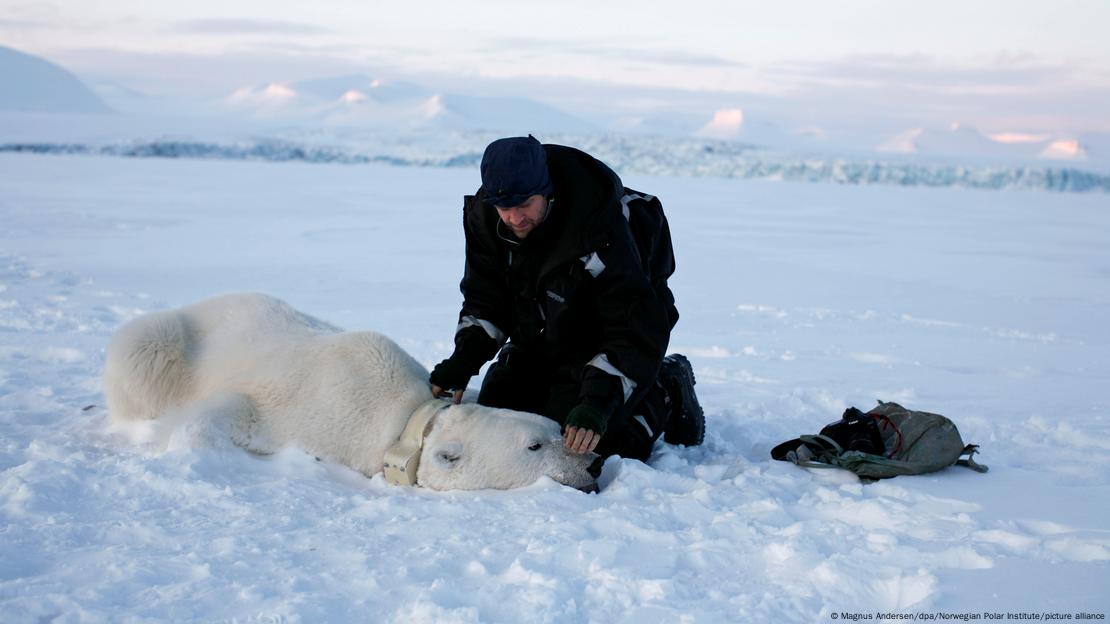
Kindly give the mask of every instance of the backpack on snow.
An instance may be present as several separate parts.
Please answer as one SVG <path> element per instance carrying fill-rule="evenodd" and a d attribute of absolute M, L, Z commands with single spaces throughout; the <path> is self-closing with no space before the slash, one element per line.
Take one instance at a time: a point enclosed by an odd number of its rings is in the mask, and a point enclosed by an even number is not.
<path fill-rule="evenodd" d="M 964 443 L 954 423 L 945 416 L 927 412 L 909 410 L 896 403 L 880 401 L 878 406 L 865 413 L 853 407 L 846 410 L 841 420 L 827 425 L 816 435 L 804 435 L 776 446 L 771 452 L 773 459 L 791 462 L 803 467 L 844 468 L 866 479 L 880 479 L 903 475 L 926 474 L 956 464 L 968 467 L 979 472 L 987 472 L 988 467 L 975 462 L 971 457 L 979 450 L 977 445 Z"/>

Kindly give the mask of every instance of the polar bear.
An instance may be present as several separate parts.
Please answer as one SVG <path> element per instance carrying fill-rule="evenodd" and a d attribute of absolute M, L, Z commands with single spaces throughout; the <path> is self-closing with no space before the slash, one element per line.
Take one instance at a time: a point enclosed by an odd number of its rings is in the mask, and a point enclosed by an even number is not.
<path fill-rule="evenodd" d="M 174 310 L 149 313 L 119 328 L 109 344 L 103 377 L 110 418 L 117 423 L 152 420 L 171 414 L 187 419 L 217 419 L 236 444 L 256 453 L 271 453 L 293 444 L 315 455 L 332 459 L 369 476 L 382 471 L 386 451 L 398 441 L 411 415 L 432 399 L 426 370 L 393 341 L 373 331 L 347 332 L 299 312 L 280 300 L 260 294 L 235 294 L 220 296 Z M 561 483 L 589 491 L 597 491 L 590 467 L 597 456 L 572 454 L 565 449 L 557 423 L 538 415 L 471 404 L 449 405 L 435 413 L 425 437 L 416 474 L 416 484 L 437 490 L 494 488 L 506 489 L 528 485 L 545 475 Z"/>

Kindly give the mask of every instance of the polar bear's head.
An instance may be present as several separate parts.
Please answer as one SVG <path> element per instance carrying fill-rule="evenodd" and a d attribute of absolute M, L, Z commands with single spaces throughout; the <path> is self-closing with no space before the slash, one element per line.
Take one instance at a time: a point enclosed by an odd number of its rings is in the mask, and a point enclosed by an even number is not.
<path fill-rule="evenodd" d="M 565 450 L 558 423 L 539 415 L 472 404 L 451 405 L 437 414 L 433 425 L 425 440 L 417 474 L 419 485 L 438 490 L 467 489 L 508 489 L 530 485 L 543 475 L 560 483 L 585 490 L 596 488 L 596 480 L 587 470 L 597 457 L 593 454 L 576 455 Z"/>

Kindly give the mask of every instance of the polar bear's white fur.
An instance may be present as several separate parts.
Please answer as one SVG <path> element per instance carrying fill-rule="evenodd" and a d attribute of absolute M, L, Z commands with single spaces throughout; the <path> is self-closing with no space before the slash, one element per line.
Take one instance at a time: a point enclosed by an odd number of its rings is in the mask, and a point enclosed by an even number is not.
<path fill-rule="evenodd" d="M 264 295 L 240 294 L 217 297 L 175 310 L 151 313 L 134 320 L 117 331 L 108 348 L 104 382 L 110 418 L 118 422 L 156 419 L 171 413 L 190 419 L 205 418 L 219 420 L 235 443 L 254 452 L 271 453 L 291 443 L 315 455 L 330 458 L 370 476 L 381 471 L 386 450 L 398 440 L 411 413 L 431 398 L 427 371 L 389 338 L 375 332 L 345 332 L 293 309 L 282 301 Z M 544 475 L 568 485 L 588 490 L 595 482 L 586 469 L 595 456 L 571 454 L 563 446 L 558 424 L 541 416 L 465 403 L 439 411 L 426 438 L 417 476 L 419 485 L 436 489 L 512 488 L 527 485 Z"/>

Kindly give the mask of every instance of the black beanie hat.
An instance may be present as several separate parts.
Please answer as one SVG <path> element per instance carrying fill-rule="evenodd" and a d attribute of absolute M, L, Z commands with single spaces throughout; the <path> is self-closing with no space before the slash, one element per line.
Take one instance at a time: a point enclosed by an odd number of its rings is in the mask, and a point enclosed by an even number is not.
<path fill-rule="evenodd" d="M 552 195 L 553 189 L 546 162 L 546 155 L 543 147 L 537 139 L 530 135 L 526 137 L 501 138 L 491 143 L 485 150 L 480 167 L 485 204 L 502 207 L 514 207 L 523 204 L 532 195 L 538 194 L 548 196 Z"/>

